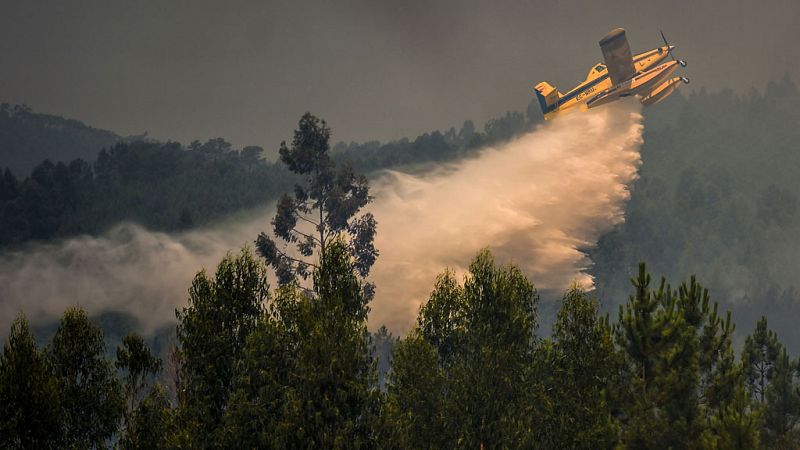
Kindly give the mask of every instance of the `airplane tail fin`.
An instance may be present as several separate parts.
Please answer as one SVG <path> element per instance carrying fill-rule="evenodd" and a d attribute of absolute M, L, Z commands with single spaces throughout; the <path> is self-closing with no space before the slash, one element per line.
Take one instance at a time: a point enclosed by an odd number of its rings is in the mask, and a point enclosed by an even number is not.
<path fill-rule="evenodd" d="M 563 96 L 557 89 L 546 82 L 542 82 L 537 84 L 534 89 L 541 108 L 546 119 L 549 114 L 555 111 L 557 106 L 557 101 Z"/>

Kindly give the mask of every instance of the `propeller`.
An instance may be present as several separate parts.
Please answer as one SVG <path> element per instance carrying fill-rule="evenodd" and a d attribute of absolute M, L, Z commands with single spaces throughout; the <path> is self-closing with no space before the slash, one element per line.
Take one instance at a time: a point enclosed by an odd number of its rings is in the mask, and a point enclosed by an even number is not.
<path fill-rule="evenodd" d="M 689 84 L 690 83 L 690 79 L 682 76 L 681 78 L 680 76 L 681 81 L 685 84 Z"/>
<path fill-rule="evenodd" d="M 660 33 L 663 40 L 667 48 L 667 51 L 670 56 L 673 60 L 673 61 L 677 61 L 678 63 L 681 67 L 685 67 L 688 66 L 686 62 L 682 60 L 676 59 L 672 52 L 672 47 L 668 42 L 663 32 L 660 29 Z"/>

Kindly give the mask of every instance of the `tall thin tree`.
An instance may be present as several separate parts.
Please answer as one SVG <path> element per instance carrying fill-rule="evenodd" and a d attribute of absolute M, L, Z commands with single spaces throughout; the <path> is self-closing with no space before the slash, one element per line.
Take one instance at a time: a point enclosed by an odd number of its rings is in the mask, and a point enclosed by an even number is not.
<path fill-rule="evenodd" d="M 324 254 L 328 244 L 339 235 L 349 235 L 349 251 L 354 258 L 357 271 L 362 278 L 367 276 L 378 255 L 373 243 L 376 229 L 376 220 L 370 212 L 355 217 L 372 199 L 366 177 L 355 173 L 349 165 L 338 166 L 329 153 L 330 130 L 324 121 L 306 112 L 301 118 L 290 146 L 282 142 L 280 148 L 280 157 L 290 170 L 303 178 L 303 182 L 296 184 L 293 195 L 283 194 L 277 204 L 277 212 L 272 222 L 274 234 L 284 245 L 280 245 L 265 232 L 260 233 L 256 241 L 257 252 L 272 266 L 281 284 L 286 284 L 300 277 L 306 279 L 317 265 L 324 264 L 325 258 L 319 258 L 319 263 L 308 261 L 315 253 Z M 293 253 L 287 248 L 290 244 L 295 246 L 297 253 Z"/>

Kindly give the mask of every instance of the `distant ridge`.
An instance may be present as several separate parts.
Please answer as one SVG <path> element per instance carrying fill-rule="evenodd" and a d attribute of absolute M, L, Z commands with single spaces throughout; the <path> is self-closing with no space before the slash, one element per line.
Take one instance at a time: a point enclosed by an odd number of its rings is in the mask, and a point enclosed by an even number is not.
<path fill-rule="evenodd" d="M 94 160 L 101 149 L 110 147 L 124 139 L 111 131 L 91 127 L 77 120 L 64 118 L 59 116 L 33 112 L 28 106 L 3 103 L 0 106 L 0 168 L 9 167 L 17 176 L 26 176 L 38 164 L 47 159 L 54 162 L 61 161 L 65 162 L 79 158 L 89 161 Z"/>

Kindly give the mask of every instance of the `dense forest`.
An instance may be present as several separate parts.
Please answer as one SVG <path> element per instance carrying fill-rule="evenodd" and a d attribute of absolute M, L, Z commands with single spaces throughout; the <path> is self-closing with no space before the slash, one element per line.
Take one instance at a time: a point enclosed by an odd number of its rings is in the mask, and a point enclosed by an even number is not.
<path fill-rule="evenodd" d="M 694 277 L 674 288 L 664 282 L 653 283 L 643 262 L 615 322 L 600 314 L 598 301 L 576 286 L 566 290 L 550 338 L 538 334 L 538 293 L 533 283 L 514 265 L 497 265 L 488 249 L 474 257 L 463 284 L 447 269 L 439 276 L 410 333 L 398 342 L 383 328 L 375 336 L 366 330 L 373 289 L 366 280 L 379 253 L 372 245 L 376 226 L 369 213 L 358 215 L 371 200 L 367 179 L 331 158 L 327 125 L 309 114 L 302 116 L 291 144 L 281 144 L 281 160 L 296 177 L 294 196 L 281 195 L 271 229 L 256 238 L 257 258 L 248 248 L 225 257 L 212 275 L 200 270 L 189 287 L 187 305 L 176 310 L 175 340 L 166 359 L 157 357 L 138 333 L 127 334 L 109 359 L 102 329 L 78 307 L 67 309 L 49 343 L 39 346 L 23 314 L 16 319 L 0 359 L 0 444 L 6 447 L 235 448 L 583 448 L 782 448 L 799 445 L 800 393 L 795 379 L 800 362 L 792 359 L 764 318 L 748 338 L 738 359 L 732 341 L 735 326 L 730 313 L 723 313 Z M 283 254 L 275 241 L 298 245 L 299 256 Z M 280 285 L 272 290 L 267 280 L 272 268 Z"/>
<path fill-rule="evenodd" d="M 462 284 L 447 270 L 440 275 L 411 332 L 394 346 L 392 365 L 382 389 L 370 348 L 376 345 L 366 327 L 369 305 L 347 243 L 339 238 L 326 247 L 314 269 L 312 290 L 291 282 L 271 290 L 266 282 L 268 267 L 248 250 L 226 256 L 213 274 L 199 272 L 190 287 L 188 305 L 177 312 L 177 343 L 167 361 L 154 356 L 140 335 L 128 334 L 109 359 L 100 328 L 78 307 L 66 311 L 51 341 L 39 347 L 24 317 L 15 320 L 0 359 L 0 443 L 4 448 L 101 447 L 114 444 L 122 448 L 461 448 L 795 448 L 800 442 L 797 427 L 800 411 L 797 364 L 763 318 L 749 334 L 741 352 L 735 351 L 731 341 L 734 325 L 730 313 L 724 313 L 694 277 L 676 287 L 653 280 L 641 264 L 626 303 L 614 320 L 599 313 L 599 302 L 577 287 L 566 291 L 550 338 L 537 335 L 537 290 L 517 267 L 496 264 L 488 250 L 477 254 Z"/>
<path fill-rule="evenodd" d="M 675 278 L 691 274 L 700 274 L 724 307 L 732 310 L 749 329 L 765 313 L 793 351 L 800 351 L 800 330 L 794 325 L 800 311 L 800 298 L 796 258 L 800 247 L 800 224 L 798 172 L 800 165 L 800 92 L 788 78 L 768 85 L 764 92 L 739 96 L 730 91 L 709 94 L 704 92 L 673 98 L 658 107 L 646 110 L 645 130 L 640 179 L 634 184 L 624 224 L 602 238 L 589 253 L 595 265 L 589 271 L 597 280 L 598 294 L 613 312 L 624 297 L 638 261 L 647 261 L 653 272 Z"/>
<path fill-rule="evenodd" d="M 684 96 L 679 93 L 656 108 L 645 109 L 645 131 L 640 179 L 634 184 L 624 224 L 601 238 L 595 248 L 586 249 L 594 264 L 588 271 L 594 276 L 604 311 L 615 311 L 627 289 L 627 282 L 639 261 L 647 261 L 654 272 L 674 279 L 693 273 L 702 275 L 719 300 L 749 327 L 765 312 L 793 350 L 800 350 L 800 332 L 791 319 L 800 313 L 795 256 L 800 249 L 798 203 L 800 189 L 794 181 L 798 166 L 800 92 L 788 78 L 769 84 L 763 93 L 697 92 Z M 118 143 L 100 152 L 90 163 L 80 159 L 67 163 L 42 162 L 25 178 L 4 170 L 0 180 L 0 248 L 17 247 L 32 240 L 44 240 L 84 233 L 98 234 L 121 220 L 135 221 L 155 230 L 178 230 L 200 226 L 220 219 L 233 212 L 276 200 L 296 179 L 281 164 L 259 160 L 259 147 L 234 149 L 222 139 L 183 146 L 175 143 L 137 142 Z M 392 142 L 338 143 L 330 150 L 335 160 L 350 163 L 357 172 L 369 174 L 384 168 L 419 170 L 443 161 L 469 157 L 485 145 L 501 142 L 534 126 L 542 120 L 537 106 L 532 104 L 525 113 L 511 112 L 487 122 L 480 131 L 470 120 L 459 127 Z M 0 165 L 14 165 L 14 159 L 3 160 Z M 736 343 L 740 345 L 744 335 L 737 333 Z M 25 109 L 6 106 L 6 111 Z"/>
<path fill-rule="evenodd" d="M 67 161 L 74 159 L 92 160 L 101 149 L 110 147 L 124 139 L 110 131 L 93 128 L 75 120 L 67 119 L 57 116 L 33 112 L 30 108 L 24 105 L 11 105 L 3 102 L 0 106 L 0 167 L 7 167 L 15 173 L 25 175 L 44 160 Z"/>
<path fill-rule="evenodd" d="M 204 143 L 194 142 L 185 148 L 177 143 L 138 142 L 117 144 L 110 148 L 101 150 L 92 165 L 80 158 L 67 163 L 46 161 L 36 166 L 28 177 L 19 180 L 7 169 L 0 180 L 0 212 L 5 219 L 0 224 L 0 246 L 7 247 L 35 240 L 45 240 L 87 233 L 96 234 L 123 220 L 133 221 L 158 230 L 184 229 L 204 224 L 234 212 L 273 200 L 279 188 L 289 185 L 291 178 L 286 170 L 278 166 L 265 164 L 259 158 L 261 151 L 260 147 L 246 147 L 240 151 L 231 149 L 231 145 L 219 138 Z"/>
<path fill-rule="evenodd" d="M 384 328 L 373 334 L 366 329 L 372 291 L 366 275 L 379 252 L 370 247 L 375 229 L 354 215 L 369 201 L 366 179 L 356 175 L 390 167 L 412 167 L 469 156 L 485 145 L 506 140 L 538 123 L 535 113 L 509 113 L 476 132 L 474 124 L 390 143 L 338 144 L 330 147 L 323 126 L 299 127 L 290 148 L 281 144 L 281 163 L 264 163 L 258 146 L 236 150 L 222 139 L 193 143 L 121 142 L 101 151 L 93 162 L 42 163 L 21 180 L 6 169 L 0 187 L 3 247 L 83 233 L 97 233 L 119 220 L 133 220 L 164 230 L 195 227 L 240 209 L 277 199 L 275 227 L 256 239 L 255 253 L 247 248 L 224 257 L 213 273 L 199 271 L 188 290 L 188 303 L 176 311 L 176 326 L 156 341 L 135 333 L 109 340 L 103 331 L 137 326 L 112 314 L 93 319 L 78 307 L 69 309 L 46 337 L 20 315 L 12 326 L 0 358 L 0 447 L 240 448 L 797 448 L 800 444 L 800 359 L 794 359 L 800 339 L 792 319 L 798 311 L 794 285 L 800 188 L 792 183 L 800 161 L 796 155 L 800 93 L 787 78 L 761 92 L 740 97 L 729 91 L 678 96 L 646 114 L 641 176 L 634 186 L 624 222 L 589 250 L 597 291 L 567 288 L 552 320 L 541 318 L 542 307 L 536 287 L 516 266 L 497 264 L 487 249 L 476 255 L 463 282 L 444 267 L 409 334 L 398 340 Z M 297 245 L 304 260 L 290 260 L 274 250 L 271 235 Z M 296 228 L 301 216 L 317 209 L 319 239 Z M 270 287 L 267 274 L 277 272 L 279 285 Z M 543 322 L 553 323 L 550 333 L 540 329 Z"/>
<path fill-rule="evenodd" d="M 49 160 L 39 163 L 27 177 L 18 177 L 7 167 L 0 176 L 0 249 L 19 246 L 30 241 L 41 241 L 83 234 L 95 235 L 122 221 L 134 221 L 155 230 L 179 230 L 204 225 L 238 211 L 275 201 L 280 193 L 290 189 L 295 180 L 282 164 L 264 161 L 261 156 L 264 149 L 254 146 L 237 149 L 218 137 L 203 143 L 195 141 L 187 146 L 149 141 L 122 142 L 101 150 L 91 163 L 84 159 L 53 163 Z M 368 173 L 381 169 L 423 165 L 467 156 L 485 145 L 504 141 L 530 128 L 537 119 L 530 108 L 527 116 L 516 112 L 488 121 L 481 133 L 470 120 L 458 131 L 426 133 L 413 140 L 405 139 L 390 143 L 336 144 L 332 150 L 336 160 L 349 163 L 357 172 Z M 0 165 L 15 166 L 13 156 L 8 160 L 0 158 Z"/>

